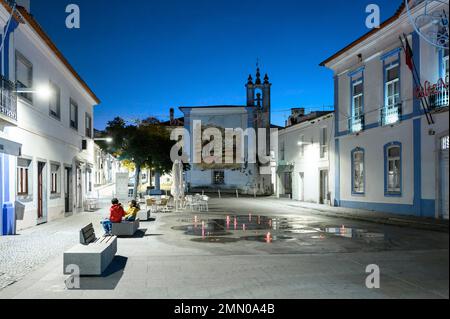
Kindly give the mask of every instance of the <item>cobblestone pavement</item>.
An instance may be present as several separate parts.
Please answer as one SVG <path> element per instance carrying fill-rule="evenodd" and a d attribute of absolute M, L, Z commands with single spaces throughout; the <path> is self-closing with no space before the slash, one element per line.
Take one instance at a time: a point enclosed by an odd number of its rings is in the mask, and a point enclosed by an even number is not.
<path fill-rule="evenodd" d="M 94 213 L 83 213 L 78 215 L 63 219 L 22 231 L 16 236 L 0 236 L 0 290 L 19 281 L 25 276 L 63 251 L 77 243 L 79 239 L 78 234 L 81 225 L 85 225 L 91 222 L 98 224 L 102 215 L 101 211 Z"/>

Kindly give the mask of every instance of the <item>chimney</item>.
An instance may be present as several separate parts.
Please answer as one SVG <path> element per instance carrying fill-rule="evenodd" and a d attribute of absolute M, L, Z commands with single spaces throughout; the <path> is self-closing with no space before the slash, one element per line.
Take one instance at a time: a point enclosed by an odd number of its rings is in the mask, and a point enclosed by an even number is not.
<path fill-rule="evenodd" d="M 174 121 L 174 112 L 175 112 L 173 108 L 171 108 L 170 111 L 170 123 L 173 123 Z"/>
<path fill-rule="evenodd" d="M 16 0 L 17 6 L 21 6 L 24 7 L 30 14 L 30 0 Z"/>

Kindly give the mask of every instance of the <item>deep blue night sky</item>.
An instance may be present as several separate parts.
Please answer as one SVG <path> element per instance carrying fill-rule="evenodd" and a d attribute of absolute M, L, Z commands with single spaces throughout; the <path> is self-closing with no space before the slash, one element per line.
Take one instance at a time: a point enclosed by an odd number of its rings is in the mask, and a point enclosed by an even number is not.
<path fill-rule="evenodd" d="M 369 30 L 365 26 L 365 7 L 371 3 L 379 3 L 383 20 L 391 16 L 400 5 L 401 0 L 324 0 L 310 1 L 288 0 L 133 0 L 31 0 L 31 11 L 59 48 L 103 102 L 95 111 L 95 128 L 103 129 L 107 121 L 118 115 L 129 120 L 154 115 L 166 121 L 170 107 L 182 106 L 228 104 L 244 105 L 246 101 L 245 83 L 249 73 L 254 73 L 257 56 L 263 73 L 268 72 L 273 85 L 272 92 L 273 122 L 282 126 L 291 107 L 303 107 L 310 108 L 333 104 L 333 91 L 332 72 L 318 66 L 321 61 Z M 65 7 L 71 3 L 79 4 L 81 11 L 81 29 L 65 29 Z"/>

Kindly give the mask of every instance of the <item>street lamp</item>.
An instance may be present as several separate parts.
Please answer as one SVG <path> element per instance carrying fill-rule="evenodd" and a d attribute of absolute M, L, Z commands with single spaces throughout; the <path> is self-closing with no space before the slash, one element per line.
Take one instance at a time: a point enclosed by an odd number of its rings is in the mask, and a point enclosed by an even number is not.
<path fill-rule="evenodd" d="M 17 89 L 16 92 L 17 93 L 28 93 L 37 94 L 40 98 L 48 100 L 52 96 L 53 92 L 53 90 L 47 85 L 40 85 L 34 89 L 22 88 Z"/>
<path fill-rule="evenodd" d="M 109 137 L 105 138 L 94 138 L 94 141 L 105 141 L 107 143 L 111 143 L 113 142 L 113 138 Z"/>

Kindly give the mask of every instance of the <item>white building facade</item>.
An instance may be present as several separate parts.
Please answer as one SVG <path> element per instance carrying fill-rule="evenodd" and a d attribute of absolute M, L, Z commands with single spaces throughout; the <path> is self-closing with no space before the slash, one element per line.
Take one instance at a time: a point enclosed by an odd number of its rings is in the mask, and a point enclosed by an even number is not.
<path fill-rule="evenodd" d="M 121 164 L 119 160 L 112 155 L 104 151 L 96 144 L 94 144 L 94 157 L 95 161 L 94 168 L 94 185 L 96 188 L 104 186 L 115 183 L 115 179 L 116 173 L 121 172 Z"/>
<path fill-rule="evenodd" d="M 17 7 L 16 13 L 11 20 L 9 29 L 1 35 L 5 42 L 1 58 L 2 81 L 2 92 L 0 119 L 0 161 L 2 185 L 0 202 L 2 207 L 24 205 L 25 209 L 23 216 L 18 216 L 17 226 L 19 230 L 51 221 L 84 210 L 84 201 L 93 188 L 94 174 L 93 107 L 100 101 L 62 55 L 28 12 L 29 7 Z M 6 1 L 0 1 L 0 28 L 4 31 L 10 16 L 11 8 Z M 41 86 L 50 88 L 47 96 L 40 96 Z"/>
<path fill-rule="evenodd" d="M 399 214 L 448 219 L 448 154 L 449 128 L 448 99 L 448 50 L 440 49 L 430 44 L 414 30 L 404 4 L 394 16 L 381 25 L 381 29 L 375 29 L 326 60 L 321 64 L 334 71 L 336 112 L 335 117 L 334 165 L 335 169 L 335 206 L 366 209 Z M 420 99 L 420 85 L 415 80 L 399 37 L 405 34 L 412 49 L 412 58 L 422 85 L 437 84 L 439 89 Z M 436 2 L 429 9 L 448 12 L 448 7 Z M 414 16 L 424 13 L 425 1 L 412 12 Z M 427 104 L 433 122 L 428 122 L 422 104 Z"/>
<path fill-rule="evenodd" d="M 276 193 L 278 197 L 284 197 L 299 201 L 306 202 L 330 205 L 334 202 L 334 172 L 332 163 L 334 163 L 333 143 L 334 141 L 334 117 L 333 112 L 325 115 L 308 116 L 308 119 L 301 120 L 299 124 L 295 124 L 279 131 L 279 149 L 277 173 L 277 182 Z"/>
<path fill-rule="evenodd" d="M 257 151 L 257 144 L 264 148 L 266 155 L 270 156 L 270 150 L 276 149 L 277 145 L 269 145 L 270 135 L 270 96 L 271 84 L 267 75 L 261 80 L 260 68 L 257 68 L 255 82 L 250 74 L 246 85 L 247 93 L 247 105 L 241 106 L 230 106 L 226 105 L 197 107 L 179 107 L 184 116 L 184 127 L 191 137 L 185 140 L 185 150 L 189 157 L 190 170 L 186 172 L 186 182 L 189 190 L 229 191 L 250 194 L 266 195 L 273 194 L 272 174 L 269 161 L 265 163 L 258 160 Z M 209 163 L 205 159 L 210 155 L 202 152 L 204 146 L 215 139 L 205 135 L 205 130 L 209 128 L 220 130 L 222 141 L 221 147 L 222 151 L 220 162 Z M 232 163 L 225 163 L 226 147 L 226 129 L 240 130 L 244 133 L 234 140 L 233 158 Z M 266 137 L 259 142 L 259 128 L 266 129 Z M 248 135 L 248 129 L 254 132 L 254 135 Z M 242 154 L 242 161 L 237 160 Z M 256 155 L 253 159 L 251 152 Z M 215 156 L 219 155 L 214 151 Z"/>

